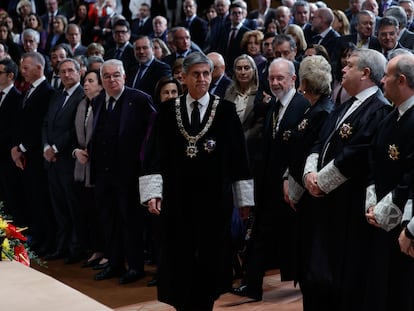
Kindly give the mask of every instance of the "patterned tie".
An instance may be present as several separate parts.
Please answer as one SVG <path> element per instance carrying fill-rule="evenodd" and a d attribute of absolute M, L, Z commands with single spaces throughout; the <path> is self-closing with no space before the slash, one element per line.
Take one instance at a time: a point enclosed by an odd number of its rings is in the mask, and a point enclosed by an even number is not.
<path fill-rule="evenodd" d="M 191 114 L 191 128 L 193 133 L 198 133 L 200 126 L 200 119 L 199 102 L 197 101 L 193 101 L 192 104 L 193 108 Z"/>

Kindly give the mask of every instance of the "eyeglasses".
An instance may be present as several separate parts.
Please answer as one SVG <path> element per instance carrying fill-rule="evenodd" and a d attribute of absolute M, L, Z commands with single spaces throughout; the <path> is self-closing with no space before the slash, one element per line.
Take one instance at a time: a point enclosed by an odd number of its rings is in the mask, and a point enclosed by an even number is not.
<path fill-rule="evenodd" d="M 114 33 L 117 34 L 124 34 L 128 33 L 128 30 L 115 30 Z"/>

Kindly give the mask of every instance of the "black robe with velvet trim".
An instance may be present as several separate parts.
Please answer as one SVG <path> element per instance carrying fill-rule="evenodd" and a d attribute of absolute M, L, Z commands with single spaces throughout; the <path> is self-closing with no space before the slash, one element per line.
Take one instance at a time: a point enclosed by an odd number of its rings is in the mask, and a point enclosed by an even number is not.
<path fill-rule="evenodd" d="M 214 301 L 223 292 L 230 289 L 232 278 L 232 270 L 230 252 L 230 227 L 233 204 L 232 197 L 232 182 L 250 179 L 247 156 L 243 131 L 233 103 L 224 100 L 220 100 L 211 126 L 205 135 L 197 141 L 198 154 L 191 159 L 186 152 L 188 141 L 180 132 L 176 118 L 175 99 L 163 104 L 158 114 L 148 143 L 144 164 L 144 175 L 161 174 L 163 181 L 163 195 L 161 217 L 162 226 L 161 259 L 159 270 L 158 300 L 183 308 L 189 307 L 192 301 Z M 183 126 L 189 132 L 189 121 L 185 103 L 186 95 L 179 99 Z M 200 127 L 205 125 L 212 109 L 213 99 L 211 94 L 209 105 Z M 204 146 L 207 142 L 211 143 L 209 147 Z"/>

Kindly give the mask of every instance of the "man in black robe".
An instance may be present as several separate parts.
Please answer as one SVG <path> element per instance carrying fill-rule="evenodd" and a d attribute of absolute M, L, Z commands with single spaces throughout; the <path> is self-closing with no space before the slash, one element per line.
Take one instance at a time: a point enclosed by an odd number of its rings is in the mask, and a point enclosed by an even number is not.
<path fill-rule="evenodd" d="M 369 286 L 368 299 L 371 303 L 371 310 L 387 311 L 396 310 L 406 311 L 413 310 L 414 302 L 413 292 L 414 288 L 414 255 L 414 245 L 412 209 L 412 199 L 408 199 L 413 186 L 414 168 L 414 142 L 411 137 L 414 130 L 414 77 L 412 70 L 414 63 L 414 57 L 410 55 L 400 55 L 393 58 L 389 61 L 383 80 L 384 86 L 384 94 L 396 107 L 392 113 L 381 123 L 372 143 L 371 171 L 372 177 L 370 184 L 367 189 L 366 204 L 368 222 L 374 226 L 372 240 L 369 246 L 372 250 L 372 256 L 369 270 L 371 274 Z M 406 221 L 401 222 L 403 211 L 405 216 Z"/>
<path fill-rule="evenodd" d="M 160 215 L 162 224 L 161 257 L 159 268 L 158 299 L 172 305 L 178 310 L 204 311 L 212 310 L 215 299 L 231 286 L 230 224 L 233 205 L 239 207 L 242 215 L 247 215 L 249 207 L 253 205 L 253 183 L 249 172 L 243 131 L 233 103 L 221 99 L 208 93 L 213 65 L 211 61 L 201 52 L 194 52 L 187 56 L 183 63 L 184 79 L 188 89 L 188 93 L 162 106 L 157 116 L 147 148 L 144 163 L 144 175 L 140 177 L 140 198 L 142 203 L 147 205 L 151 213 Z"/>
<path fill-rule="evenodd" d="M 384 73 L 386 61 L 381 53 L 367 49 L 361 49 L 353 52 L 343 70 L 343 86 L 353 98 L 331 113 L 320 133 L 319 138 L 307 160 L 304 172 L 305 188 L 316 198 L 309 203 L 319 216 L 307 233 L 312 243 L 307 257 L 308 263 L 308 271 L 304 271 L 304 276 L 300 284 L 304 299 L 305 310 L 364 310 L 364 293 L 366 282 L 367 247 L 370 232 L 364 216 L 364 205 L 366 182 L 368 175 L 368 156 L 369 144 L 380 122 L 388 112 L 390 107 L 378 86 Z"/>

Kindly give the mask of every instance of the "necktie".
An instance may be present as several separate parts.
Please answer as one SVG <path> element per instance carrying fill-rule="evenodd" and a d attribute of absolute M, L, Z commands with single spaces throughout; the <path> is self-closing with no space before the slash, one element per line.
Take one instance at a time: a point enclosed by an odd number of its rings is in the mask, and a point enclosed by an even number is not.
<path fill-rule="evenodd" d="M 122 51 L 121 49 L 116 49 L 116 52 L 114 58 L 116 59 L 120 59 Z"/>
<path fill-rule="evenodd" d="M 115 98 L 114 97 L 110 97 L 108 103 L 107 110 L 108 112 L 112 112 L 114 108 L 115 100 Z"/>
<path fill-rule="evenodd" d="M 199 103 L 198 101 L 194 101 L 192 104 L 193 107 L 191 115 L 191 128 L 193 133 L 197 133 L 199 131 L 200 123 L 200 118 Z"/>
<path fill-rule="evenodd" d="M 351 97 L 350 99 L 346 101 L 342 104 L 343 108 L 339 114 L 337 120 L 336 124 L 338 127 L 338 125 L 342 120 L 346 113 L 352 105 L 357 99 L 356 97 Z"/>
<path fill-rule="evenodd" d="M 5 93 L 2 91 L 0 93 L 0 105 L 1 107 L 3 97 Z"/>
<path fill-rule="evenodd" d="M 229 47 L 233 45 L 231 44 L 235 41 L 237 30 L 237 28 L 232 28 L 231 35 L 230 33 L 230 38 L 228 44 Z"/>
<path fill-rule="evenodd" d="M 59 111 L 62 110 L 65 105 L 67 97 L 68 97 L 68 95 L 67 91 L 65 91 L 61 94 L 63 95 L 61 101 L 59 109 Z"/>
<path fill-rule="evenodd" d="M 186 28 L 188 29 L 189 28 L 191 23 L 191 19 L 189 17 L 186 21 Z"/>
<path fill-rule="evenodd" d="M 51 33 L 53 31 L 54 15 L 52 14 L 50 14 L 49 18 L 49 22 L 48 33 Z"/>
<path fill-rule="evenodd" d="M 147 66 L 145 64 L 141 64 L 138 72 L 137 73 L 134 81 L 133 88 L 138 89 L 139 83 L 140 85 L 140 79 L 141 81 L 144 72 Z"/>
<path fill-rule="evenodd" d="M 60 79 L 58 75 L 54 75 L 53 78 L 53 87 L 54 89 L 58 89 L 60 84 L 59 82 L 59 78 Z"/>
<path fill-rule="evenodd" d="M 34 87 L 31 83 L 28 89 L 25 94 L 25 96 L 23 100 L 23 109 L 26 105 L 26 102 L 29 97 L 29 96 L 31 93 L 31 91 Z"/>
<path fill-rule="evenodd" d="M 144 23 L 142 19 L 140 19 L 139 24 L 139 28 L 141 28 L 142 27 Z"/>

